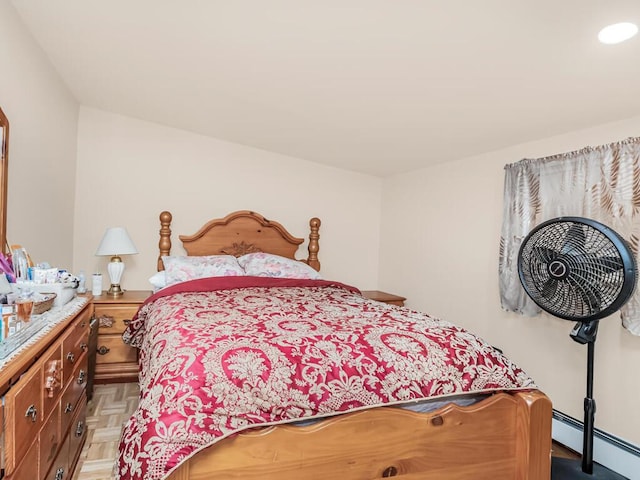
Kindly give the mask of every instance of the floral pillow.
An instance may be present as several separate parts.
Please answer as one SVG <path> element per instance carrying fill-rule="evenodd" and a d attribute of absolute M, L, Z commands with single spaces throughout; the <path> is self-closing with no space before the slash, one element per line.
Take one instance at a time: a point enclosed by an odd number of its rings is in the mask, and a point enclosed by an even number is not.
<path fill-rule="evenodd" d="M 318 272 L 303 262 L 272 254 L 259 252 L 245 255 L 238 258 L 238 262 L 244 270 L 246 275 L 254 276 L 301 279 L 320 279 L 322 278 Z"/>
<path fill-rule="evenodd" d="M 244 271 L 234 256 L 228 255 L 214 255 L 210 256 L 163 256 L 162 259 L 165 269 L 166 286 L 176 283 L 199 278 L 229 276 L 245 276 Z"/>

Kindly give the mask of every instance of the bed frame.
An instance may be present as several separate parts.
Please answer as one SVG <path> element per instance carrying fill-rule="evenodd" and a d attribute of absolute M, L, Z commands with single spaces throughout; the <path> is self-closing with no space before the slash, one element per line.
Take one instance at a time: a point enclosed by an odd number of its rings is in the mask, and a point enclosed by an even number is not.
<path fill-rule="evenodd" d="M 460 480 L 472 478 L 476 480 L 546 480 L 550 479 L 551 426 L 552 408 L 550 400 L 539 390 L 498 393 L 469 407 L 460 407 L 450 404 L 434 412 L 423 414 L 392 407 L 382 407 L 335 416 L 306 427 L 282 425 L 248 430 L 221 441 L 197 453 L 185 461 L 168 476 L 168 480 L 242 479 L 247 480 L 299 480 L 324 479 L 358 480 L 393 477 L 409 480 Z M 257 250 L 293 258 L 304 239 L 294 237 L 280 224 L 251 211 L 239 211 L 207 223 L 194 235 L 179 237 L 188 255 L 232 254 L 237 256 Z M 320 219 L 313 217 L 310 221 L 308 257 L 302 261 L 319 271 L 320 265 L 318 260 Z M 160 232 L 158 270 L 162 269 L 161 256 L 171 254 L 171 212 L 160 213 Z"/>

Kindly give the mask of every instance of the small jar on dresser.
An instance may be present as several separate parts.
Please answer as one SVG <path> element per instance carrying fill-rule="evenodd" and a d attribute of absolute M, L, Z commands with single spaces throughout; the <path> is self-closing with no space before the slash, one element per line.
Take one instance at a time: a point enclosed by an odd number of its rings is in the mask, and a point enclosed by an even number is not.
<path fill-rule="evenodd" d="M 150 291 L 129 290 L 118 296 L 112 296 L 104 292 L 100 296 L 93 296 L 94 312 L 94 317 L 97 322 L 98 330 L 96 349 L 96 361 L 94 379 L 95 383 L 133 382 L 138 381 L 138 349 L 123 343 L 122 334 L 142 303 L 151 295 Z"/>

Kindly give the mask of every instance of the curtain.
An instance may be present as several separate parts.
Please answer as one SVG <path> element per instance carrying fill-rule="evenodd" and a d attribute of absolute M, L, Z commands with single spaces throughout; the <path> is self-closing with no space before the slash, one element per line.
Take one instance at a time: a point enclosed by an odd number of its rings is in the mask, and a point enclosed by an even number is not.
<path fill-rule="evenodd" d="M 499 283 L 502 309 L 532 316 L 540 313 L 540 308 L 528 297 L 520 283 L 517 268 L 517 262 L 520 245 L 530 230 L 541 222 L 560 216 L 577 216 L 590 218 L 606 225 L 614 230 L 627 240 L 637 260 L 640 241 L 640 136 L 619 142 L 538 159 L 525 159 L 505 166 L 503 221 L 500 242 L 499 271 Z M 620 311 L 623 326 L 635 335 L 640 335 L 640 287 Z"/>

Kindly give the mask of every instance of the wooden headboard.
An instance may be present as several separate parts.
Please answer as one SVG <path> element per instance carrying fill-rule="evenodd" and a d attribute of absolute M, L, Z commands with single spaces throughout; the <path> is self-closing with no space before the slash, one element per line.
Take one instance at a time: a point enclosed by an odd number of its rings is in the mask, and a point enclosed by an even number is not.
<path fill-rule="evenodd" d="M 246 210 L 234 212 L 223 218 L 211 220 L 204 225 L 194 235 L 180 235 L 179 237 L 187 254 L 197 256 L 225 254 L 239 256 L 249 253 L 258 252 L 270 253 L 294 259 L 299 246 L 305 239 L 292 236 L 279 222 L 268 220 L 260 214 Z M 159 252 L 157 267 L 158 271 L 163 270 L 162 256 L 169 255 L 172 246 L 171 237 L 171 228 L 172 214 L 166 210 L 159 215 L 161 227 L 160 229 Z M 320 271 L 320 263 L 318 259 L 320 219 L 314 217 L 309 222 L 310 229 L 308 251 L 308 258 L 299 260 Z"/>

